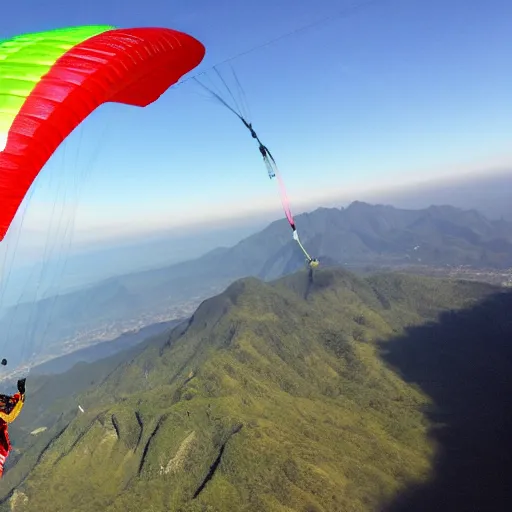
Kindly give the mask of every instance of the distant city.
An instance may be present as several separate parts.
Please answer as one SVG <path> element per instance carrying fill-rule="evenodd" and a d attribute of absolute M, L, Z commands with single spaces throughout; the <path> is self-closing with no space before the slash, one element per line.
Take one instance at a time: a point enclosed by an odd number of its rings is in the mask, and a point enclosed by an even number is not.
<path fill-rule="evenodd" d="M 173 303 L 165 305 L 158 309 L 142 313 L 138 316 L 131 319 L 112 321 L 91 329 L 77 331 L 75 335 L 67 339 L 61 340 L 57 343 L 52 344 L 55 352 L 50 345 L 44 354 L 34 355 L 30 365 L 24 364 L 19 366 L 12 371 L 4 374 L 0 381 L 13 379 L 20 374 L 28 373 L 31 368 L 51 360 L 100 343 L 112 341 L 121 336 L 132 333 L 136 333 L 145 327 L 152 325 L 190 317 L 201 303 L 208 298 L 221 292 L 223 287 L 213 287 L 203 294 L 194 296 L 187 300 L 177 304 Z"/>

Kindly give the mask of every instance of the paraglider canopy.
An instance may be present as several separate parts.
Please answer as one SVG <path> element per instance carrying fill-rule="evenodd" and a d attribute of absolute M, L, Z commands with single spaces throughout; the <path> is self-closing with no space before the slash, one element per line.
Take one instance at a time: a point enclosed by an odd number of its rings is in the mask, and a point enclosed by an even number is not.
<path fill-rule="evenodd" d="M 116 29 L 110 26 L 83 26 L 18 36 L 0 43 L 0 241 L 3 239 L 19 207 L 36 176 L 64 139 L 90 114 L 103 103 L 112 102 L 144 107 L 154 102 L 170 87 L 201 62 L 205 54 L 205 48 L 199 41 L 186 34 L 166 28 L 144 28 Z"/>

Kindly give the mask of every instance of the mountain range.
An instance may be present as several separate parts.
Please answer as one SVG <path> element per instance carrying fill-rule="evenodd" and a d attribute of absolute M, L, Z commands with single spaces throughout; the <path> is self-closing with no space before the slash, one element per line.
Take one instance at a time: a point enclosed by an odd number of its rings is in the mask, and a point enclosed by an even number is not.
<path fill-rule="evenodd" d="M 281 512 L 476 510 L 483 512 L 505 510 L 512 497 L 508 468 L 512 452 L 509 433 L 512 426 L 512 353 L 511 292 L 488 284 L 387 273 L 361 277 L 334 266 L 311 274 L 303 270 L 270 282 L 251 277 L 235 281 L 224 292 L 202 302 L 191 318 L 125 352 L 91 364 L 81 363 L 62 375 L 37 377 L 27 381 L 27 404 L 11 429 L 14 446 L 0 490 L 0 509 L 18 512 L 47 510 L 83 512 L 101 510 L 106 512 L 147 510 Z"/>
<path fill-rule="evenodd" d="M 62 343 L 80 332 L 101 331 L 128 318 L 138 318 L 148 313 L 165 315 L 171 307 L 188 302 L 194 306 L 207 297 L 219 292 L 235 279 L 247 276 L 270 280 L 292 273 L 304 266 L 304 258 L 291 236 L 291 231 L 285 220 L 280 220 L 229 248 L 219 248 L 193 260 L 165 267 L 108 279 L 85 289 L 32 303 L 19 304 L 6 312 L 0 324 L 4 334 L 6 354 L 14 361 L 21 361 L 30 354 L 58 353 Z M 390 206 L 354 202 L 346 208 L 323 208 L 298 216 L 296 220 L 303 244 L 324 265 L 344 265 L 350 268 L 415 265 L 465 265 L 503 269 L 512 267 L 512 223 L 504 220 L 490 220 L 473 210 L 463 210 L 448 206 L 434 206 L 421 210 L 398 209 Z M 19 339 L 23 340 L 24 353 L 20 352 Z"/>
<path fill-rule="evenodd" d="M 96 244 L 78 244 L 64 256 L 60 250 L 54 250 L 45 258 L 44 270 L 35 271 L 33 263 L 42 252 L 37 246 L 25 249 L 17 247 L 15 259 L 9 273 L 8 285 L 2 291 L 2 305 L 7 306 L 20 302 L 26 302 L 57 294 L 71 292 L 112 277 L 170 265 L 198 257 L 216 247 L 230 247 L 242 239 L 261 230 L 280 215 L 278 209 L 215 224 L 187 226 L 178 229 L 123 239 L 113 239 Z M 393 205 L 398 208 L 416 210 L 426 208 L 433 204 L 449 204 L 458 208 L 476 210 L 491 219 L 505 219 L 512 223 L 512 208 L 509 191 L 512 187 L 512 171 L 490 171 L 484 173 L 455 177 L 412 185 L 400 186 L 390 190 L 360 192 L 360 199 L 368 203 Z M 345 206 L 349 204 L 345 196 L 334 199 L 324 199 L 322 205 L 332 207 Z M 302 204 L 299 211 L 312 211 L 320 205 L 316 202 L 310 205 Z M 65 272 L 62 272 L 62 259 L 65 259 Z M 29 265 L 23 267 L 23 260 Z"/>

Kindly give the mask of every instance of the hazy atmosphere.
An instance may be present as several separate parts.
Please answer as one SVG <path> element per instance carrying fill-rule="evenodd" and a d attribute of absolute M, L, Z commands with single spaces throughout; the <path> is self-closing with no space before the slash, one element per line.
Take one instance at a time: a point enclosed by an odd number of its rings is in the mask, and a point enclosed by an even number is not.
<path fill-rule="evenodd" d="M 277 159 L 286 180 L 292 204 L 297 208 L 320 206 L 326 200 L 352 201 L 365 193 L 443 177 L 473 173 L 487 174 L 512 167 L 510 140 L 512 106 L 508 100 L 512 74 L 506 63 L 512 47 L 508 22 L 512 9 L 508 1 L 477 2 L 451 1 L 414 2 L 399 0 L 375 2 L 355 10 L 348 7 L 354 4 L 322 0 L 311 5 L 282 0 L 248 4 L 230 1 L 169 2 L 148 0 L 141 9 L 139 3 L 91 0 L 86 5 L 55 0 L 45 3 L 33 2 L 22 17 L 16 4 L 5 5 L 0 26 L 0 38 L 62 26 L 109 23 L 122 27 L 164 25 L 191 33 L 206 45 L 206 58 L 192 75 L 207 71 L 201 78 L 206 85 L 220 84 L 211 67 L 215 65 L 232 85 L 231 65 L 244 90 L 254 126 Z M 232 115 L 205 93 L 194 81 L 189 80 L 165 93 L 158 102 L 143 110 L 116 105 L 102 105 L 60 147 L 34 185 L 25 220 L 26 229 L 46 233 L 55 202 L 61 208 L 64 194 L 74 217 L 73 243 L 82 246 L 113 236 L 141 234 L 161 229 L 199 223 L 222 222 L 279 207 L 274 192 L 262 175 L 260 159 L 251 139 Z M 258 46 L 329 15 L 333 19 L 263 47 Z"/>
<path fill-rule="evenodd" d="M 0 347 L 2 395 L 0 402 L 0 512 L 169 510 L 178 511 L 325 512 L 506 511 L 512 497 L 508 468 L 511 460 L 512 358 L 510 311 L 512 304 L 512 31 L 511 1 L 319 0 L 313 3 L 287 0 L 238 1 L 90 0 L 84 3 L 30 0 L 3 6 L 0 29 Z"/>

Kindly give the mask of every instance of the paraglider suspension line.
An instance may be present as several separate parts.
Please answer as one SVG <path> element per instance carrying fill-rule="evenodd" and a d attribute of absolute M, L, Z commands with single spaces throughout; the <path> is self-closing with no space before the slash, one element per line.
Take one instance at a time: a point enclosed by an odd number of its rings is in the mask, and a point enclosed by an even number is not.
<path fill-rule="evenodd" d="M 285 214 L 293 232 L 293 237 L 306 257 L 311 270 L 313 264 L 318 264 L 317 260 L 313 260 L 300 241 L 295 225 L 284 183 L 280 175 L 276 162 L 269 149 L 260 140 L 251 123 L 247 121 L 245 117 L 225 100 L 217 93 L 202 83 L 196 78 L 194 78 L 197 83 L 211 94 L 241 120 L 245 127 L 249 130 L 251 137 L 257 141 L 260 153 L 264 161 L 270 179 L 277 178 L 279 187 L 281 200 Z M 215 66 L 214 67 L 215 71 L 233 99 L 234 97 L 231 91 Z"/>

